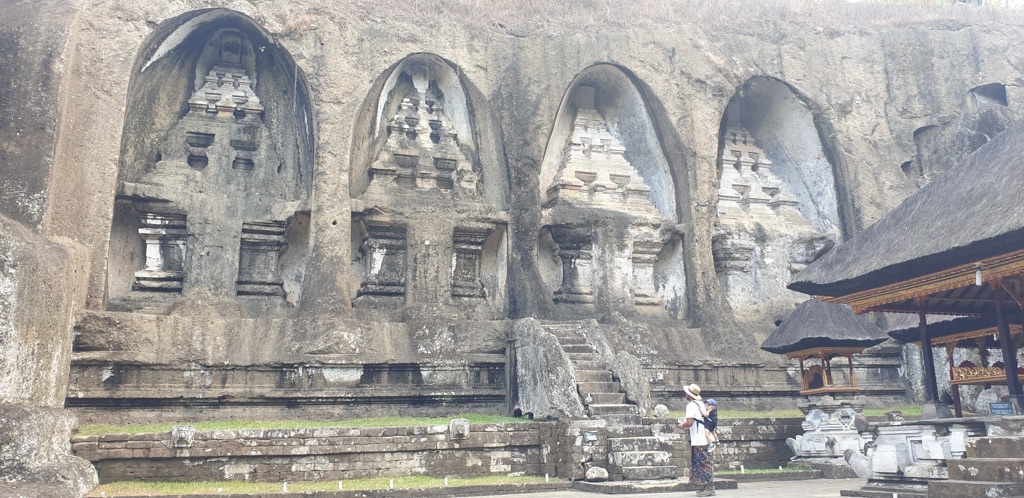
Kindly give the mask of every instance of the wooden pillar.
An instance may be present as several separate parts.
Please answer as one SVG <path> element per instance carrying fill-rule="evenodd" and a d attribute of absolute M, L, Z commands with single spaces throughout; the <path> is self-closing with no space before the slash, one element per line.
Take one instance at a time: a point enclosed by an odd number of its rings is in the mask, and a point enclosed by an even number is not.
<path fill-rule="evenodd" d="M 830 388 L 833 384 L 833 381 L 831 372 L 830 359 L 829 359 L 826 351 L 821 351 L 821 356 L 823 363 L 825 367 L 826 379 L 827 379 L 826 386 Z"/>
<path fill-rule="evenodd" d="M 808 379 L 806 373 L 804 361 L 804 356 L 800 356 L 799 359 L 800 368 L 801 376 L 801 381 L 802 389 L 809 389 L 809 384 Z"/>
<path fill-rule="evenodd" d="M 924 307 L 924 298 L 918 298 L 919 328 L 922 352 L 922 361 L 924 369 L 924 375 L 926 402 L 938 402 L 939 400 L 936 374 L 934 366 L 934 361 L 932 347 L 930 338 L 927 333 L 927 328 L 926 317 Z"/>
<path fill-rule="evenodd" d="M 959 385 L 951 382 L 954 380 L 953 371 L 955 366 L 954 362 L 953 355 L 955 349 L 956 343 L 949 343 L 946 345 L 946 349 L 949 365 L 950 387 L 954 404 L 954 414 L 957 418 L 962 417 L 962 403 L 961 401 Z"/>
<path fill-rule="evenodd" d="M 1003 355 L 1003 360 L 1007 381 L 1008 390 L 1011 397 L 1015 397 L 1019 399 L 1021 395 L 1021 386 L 1017 374 L 1018 364 L 1016 350 L 1012 343 L 1009 328 L 1005 316 L 1003 306 L 1003 292 L 1001 278 L 991 283 L 996 316 L 996 321 L 1000 344 Z"/>
<path fill-rule="evenodd" d="M 850 383 L 851 387 L 856 387 L 856 384 L 854 376 L 854 369 L 853 365 L 852 354 L 847 355 L 849 363 L 849 373 Z"/>

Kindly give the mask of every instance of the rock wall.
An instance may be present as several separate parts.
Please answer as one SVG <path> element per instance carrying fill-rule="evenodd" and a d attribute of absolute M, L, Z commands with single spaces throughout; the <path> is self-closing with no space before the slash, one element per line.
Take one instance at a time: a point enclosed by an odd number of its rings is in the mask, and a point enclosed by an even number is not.
<path fill-rule="evenodd" d="M 63 408 L 71 359 L 73 314 L 83 306 L 88 262 L 86 249 L 43 230 L 57 134 L 65 63 L 65 45 L 76 12 L 68 5 L 58 2 L 8 2 L 0 26 L 0 63 L 4 68 L 0 77 L 0 112 L 6 117 L 0 121 L 0 496 L 82 496 L 96 485 L 96 472 L 88 462 L 71 455 L 68 440 L 77 420 Z"/>
<path fill-rule="evenodd" d="M 380 477 L 396 477 L 422 475 L 441 477 L 475 477 L 493 475 L 540 475 L 544 473 L 548 446 L 540 439 L 539 423 L 467 425 L 463 432 L 452 431 L 449 425 L 375 428 L 336 428 L 277 430 L 200 431 L 187 439 L 175 438 L 173 432 L 77 436 L 72 440 L 75 454 L 96 463 L 102 482 L 123 480 L 188 481 L 228 480 L 286 482 L 305 481 L 328 481 Z"/>
<path fill-rule="evenodd" d="M 604 428 L 564 422 L 513 424 L 470 424 L 464 433 L 454 433 L 449 425 L 381 428 L 332 428 L 289 430 L 244 430 L 198 431 L 186 438 L 176 437 L 174 432 L 76 436 L 71 440 L 75 454 L 96 464 L 103 482 L 128 479 L 181 481 L 198 480 L 236 480 L 269 481 L 338 480 L 367 477 L 420 475 L 464 477 L 523 473 L 581 479 L 586 468 L 592 465 L 608 467 L 608 451 Z M 786 465 L 791 455 L 784 439 L 800 434 L 800 419 L 751 419 L 740 421 L 724 420 L 719 430 L 722 443 L 714 453 L 717 469 L 763 469 Z M 671 448 L 671 462 L 683 470 L 689 467 L 689 448 L 686 432 L 675 429 L 672 420 L 654 420 L 659 438 Z M 582 440 L 584 431 L 598 431 L 601 444 Z"/>
<path fill-rule="evenodd" d="M 88 253 L 83 299 L 72 297 L 80 334 L 72 362 L 70 404 L 94 410 L 195 406 L 285 406 L 291 401 L 341 400 L 365 407 L 375 398 L 359 386 L 388 391 L 401 384 L 400 405 L 462 403 L 497 411 L 508 409 L 510 318 L 626 320 L 607 341 L 639 359 L 651 376 L 656 401 L 671 401 L 680 386 L 696 380 L 709 392 L 763 394 L 753 404 L 788 403 L 798 386 L 787 364 L 756 347 L 796 301 L 782 286 L 787 273 L 878 218 L 958 157 L 985 141 L 1022 113 L 1022 20 L 1014 13 L 830 4 L 708 8 L 654 3 L 646 18 L 612 1 L 625 17 L 491 10 L 488 24 L 468 5 L 382 3 L 326 6 L 308 2 L 232 2 L 217 10 L 200 1 L 128 3 L 104 0 L 87 3 L 14 4 L 3 54 L 27 70 L 7 79 L 1 101 L 16 119 L 4 122 L 3 168 L 19 183 L 0 196 L 5 215 L 42 229 L 47 238 L 74 241 Z M 719 217 L 730 102 L 774 95 L 753 90 L 757 80 L 783 90 L 779 106 L 748 101 L 745 125 L 784 183 L 810 183 L 774 200 L 807 229 L 796 235 L 756 219 L 730 228 Z M 771 204 L 775 190 L 766 182 L 754 204 Z M 890 382 L 863 385 L 896 400 Z M 28 143 L 54 146 L 30 160 Z M 735 23 L 729 9 L 741 9 L 752 21 Z M 817 142 L 796 151 L 793 140 Z"/>

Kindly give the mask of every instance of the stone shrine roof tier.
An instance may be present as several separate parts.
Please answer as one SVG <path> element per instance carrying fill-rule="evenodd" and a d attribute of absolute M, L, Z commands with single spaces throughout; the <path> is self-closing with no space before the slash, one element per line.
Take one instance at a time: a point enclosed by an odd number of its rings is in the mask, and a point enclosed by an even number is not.
<path fill-rule="evenodd" d="M 857 310 L 910 311 L 906 304 L 915 297 L 944 292 L 959 293 L 955 296 L 940 296 L 945 303 L 924 303 L 927 313 L 983 314 L 992 312 L 989 286 L 973 287 L 977 269 L 983 270 L 985 279 L 1019 274 L 1024 267 L 1024 203 L 1019 201 L 1024 189 L 1024 175 L 1020 174 L 1020 155 L 1024 137 L 1024 123 L 1017 123 L 907 199 L 894 210 L 853 238 L 838 246 L 796 275 L 789 285 L 791 290 L 820 296 L 839 297 Z M 949 302 L 960 302 L 962 306 L 950 306 Z"/>
<path fill-rule="evenodd" d="M 886 333 L 870 322 L 866 317 L 854 315 L 848 305 L 828 303 L 812 298 L 799 305 L 795 309 L 762 344 L 760 349 L 779 354 L 785 354 L 815 348 L 867 348 L 878 344 L 887 339 Z"/>

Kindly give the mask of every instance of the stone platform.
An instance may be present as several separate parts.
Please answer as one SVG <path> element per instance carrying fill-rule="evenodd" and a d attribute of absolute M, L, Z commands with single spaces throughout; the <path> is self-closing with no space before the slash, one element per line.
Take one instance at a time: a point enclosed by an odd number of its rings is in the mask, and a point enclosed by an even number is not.
<path fill-rule="evenodd" d="M 611 494 L 657 493 L 676 492 L 691 492 L 701 490 L 703 486 L 691 484 L 685 479 L 663 479 L 661 480 L 604 482 L 596 482 L 576 481 L 571 484 L 573 489 L 592 493 Z M 728 479 L 715 479 L 715 489 L 738 489 L 737 481 Z"/>

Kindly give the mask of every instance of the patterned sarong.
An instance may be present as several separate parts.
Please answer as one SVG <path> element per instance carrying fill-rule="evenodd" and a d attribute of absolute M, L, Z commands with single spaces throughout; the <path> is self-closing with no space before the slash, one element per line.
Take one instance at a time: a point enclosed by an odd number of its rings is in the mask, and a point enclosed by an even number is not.
<path fill-rule="evenodd" d="M 706 446 L 691 446 L 691 456 L 690 475 L 689 482 L 692 484 L 707 485 L 712 483 L 713 479 L 713 461 L 711 455 L 708 451 Z"/>

